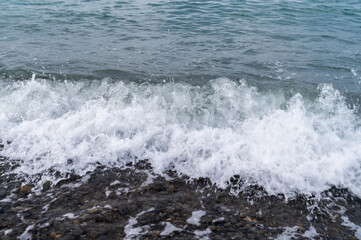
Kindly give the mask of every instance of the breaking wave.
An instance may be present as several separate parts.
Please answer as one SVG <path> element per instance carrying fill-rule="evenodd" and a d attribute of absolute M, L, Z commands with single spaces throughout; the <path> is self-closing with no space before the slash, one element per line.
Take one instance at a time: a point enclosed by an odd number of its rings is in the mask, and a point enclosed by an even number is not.
<path fill-rule="evenodd" d="M 237 82 L 224 78 L 215 79 L 203 86 L 194 86 L 183 83 L 147 84 L 116 82 L 106 79 L 95 81 L 56 81 L 36 79 L 34 75 L 31 80 L 13 82 L 0 81 L 0 137 L 4 145 L 1 155 L 18 160 L 21 166 L 12 171 L 32 177 L 37 174 L 47 174 L 51 168 L 62 173 L 72 172 L 82 175 L 99 165 L 120 166 L 143 159 L 148 159 L 157 174 L 171 169 L 194 178 L 207 177 L 221 187 L 226 187 L 231 176 L 239 175 L 246 184 L 258 184 L 271 194 L 282 193 L 288 195 L 293 193 L 318 194 L 332 186 L 346 188 L 361 197 L 361 140 L 360 117 L 346 105 L 344 96 L 330 85 L 319 85 L 317 98 L 312 99 L 297 93 L 290 97 L 282 91 L 263 92 L 241 80 Z"/>

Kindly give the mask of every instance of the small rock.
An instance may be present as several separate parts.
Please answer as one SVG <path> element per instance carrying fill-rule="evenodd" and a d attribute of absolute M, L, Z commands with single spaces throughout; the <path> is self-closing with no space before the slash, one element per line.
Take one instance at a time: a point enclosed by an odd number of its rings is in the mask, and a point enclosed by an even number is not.
<path fill-rule="evenodd" d="M 248 239 L 256 239 L 256 234 L 252 233 L 248 233 L 247 236 Z"/>
<path fill-rule="evenodd" d="M 72 233 L 73 236 L 81 236 L 83 234 L 83 230 L 79 228 L 77 228 L 73 230 Z"/>
<path fill-rule="evenodd" d="M 223 212 L 226 212 L 228 210 L 227 207 L 223 206 L 219 209 Z"/>
<path fill-rule="evenodd" d="M 86 219 L 90 218 L 90 215 L 89 214 L 85 214 L 81 216 L 81 219 L 85 220 Z"/>
<path fill-rule="evenodd" d="M 212 232 L 216 229 L 216 226 L 211 225 L 207 227 L 209 228 Z"/>
<path fill-rule="evenodd" d="M 251 232 L 257 233 L 257 229 L 254 227 L 253 227 L 248 230 Z"/>
<path fill-rule="evenodd" d="M 43 191 L 48 191 L 51 187 L 51 181 L 46 181 L 43 185 Z"/>
<path fill-rule="evenodd" d="M 150 234 L 154 236 L 159 236 L 160 232 L 161 231 L 150 231 Z"/>
<path fill-rule="evenodd" d="M 243 224 L 242 222 L 238 222 L 236 225 L 236 227 L 240 228 L 244 225 Z"/>
<path fill-rule="evenodd" d="M 89 234 L 90 237 L 92 238 L 96 238 L 98 234 L 97 233 L 96 231 L 91 231 Z"/>
<path fill-rule="evenodd" d="M 299 228 L 299 230 L 303 230 L 303 227 L 301 223 L 297 222 L 296 224 Z"/>
<path fill-rule="evenodd" d="M 91 208 L 93 209 L 88 209 L 88 213 L 92 214 L 96 212 L 101 210 L 101 208 Z"/>
<path fill-rule="evenodd" d="M 31 190 L 32 186 L 28 185 L 26 185 L 20 188 L 20 193 L 23 194 L 28 194 Z"/>
<path fill-rule="evenodd" d="M 107 222 L 112 223 L 114 220 L 112 214 L 108 213 L 107 215 L 106 213 L 104 217 Z"/>
<path fill-rule="evenodd" d="M 168 194 L 169 193 L 171 193 L 175 192 L 175 188 L 174 185 L 169 185 L 167 189 Z"/>
<path fill-rule="evenodd" d="M 0 189 L 0 198 L 2 198 L 6 196 L 7 195 L 7 191 L 4 189 Z"/>
<path fill-rule="evenodd" d="M 56 238 L 57 235 L 56 232 L 51 232 L 50 235 L 52 238 Z"/>
<path fill-rule="evenodd" d="M 246 229 L 250 229 L 252 226 L 249 224 L 247 224 L 243 227 Z"/>

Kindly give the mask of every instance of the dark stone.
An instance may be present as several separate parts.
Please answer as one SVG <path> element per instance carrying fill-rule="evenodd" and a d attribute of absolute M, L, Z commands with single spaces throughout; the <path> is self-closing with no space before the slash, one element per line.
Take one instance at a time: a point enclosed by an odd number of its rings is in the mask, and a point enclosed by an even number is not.
<path fill-rule="evenodd" d="M 46 181 L 43 185 L 43 191 L 47 191 L 51 189 L 51 186 L 52 182 L 50 181 Z"/>
<path fill-rule="evenodd" d="M 7 190 L 5 189 L 0 188 L 0 198 L 3 198 L 7 196 Z"/>
<path fill-rule="evenodd" d="M 155 183 L 149 184 L 149 185 L 145 187 L 144 191 L 155 192 L 159 192 L 166 191 L 167 189 L 166 183 L 162 182 L 157 182 Z"/>
<path fill-rule="evenodd" d="M 228 190 L 218 189 L 210 183 L 209 179 L 203 179 L 192 181 L 186 177 L 178 177 L 175 173 L 171 173 L 174 179 L 167 181 L 159 176 L 148 186 L 140 187 L 146 178 L 146 174 L 138 169 L 134 171 L 134 163 L 132 168 L 123 170 L 116 168 L 110 169 L 100 168 L 91 173 L 89 181 L 85 183 L 80 182 L 80 176 L 69 175 L 67 179 L 58 183 L 56 188 L 51 188 L 52 182 L 43 183 L 43 191 L 36 195 L 31 195 L 31 200 L 23 197 L 32 190 L 31 185 L 21 187 L 21 179 L 16 175 L 10 176 L 0 175 L 0 196 L 5 197 L 13 191 L 23 195 L 13 197 L 12 202 L 0 202 L 0 229 L 14 229 L 6 236 L 10 239 L 15 238 L 23 233 L 27 226 L 35 224 L 33 229 L 29 231 L 35 239 L 121 239 L 125 237 L 124 229 L 130 218 L 137 217 L 137 223 L 134 227 L 148 226 L 148 231 L 140 239 L 155 239 L 160 238 L 159 234 L 164 230 L 164 222 L 169 222 L 184 230 L 164 237 L 164 239 L 194 239 L 194 231 L 208 228 L 213 232 L 207 236 L 211 239 L 274 239 L 284 231 L 284 227 L 297 225 L 303 227 L 297 234 L 301 235 L 309 228 L 310 223 L 305 217 L 310 214 L 307 206 L 314 203 L 304 196 L 286 202 L 282 196 L 273 196 L 261 195 L 263 190 L 257 187 L 251 188 L 237 196 L 230 195 Z M 332 218 L 340 209 L 335 207 L 335 214 L 330 214 L 320 209 L 314 211 L 313 225 L 322 239 L 331 239 L 335 236 L 342 236 L 342 239 L 355 239 L 353 231 L 342 225 L 341 216 Z M 333 194 L 344 199 L 339 204 L 346 209 L 347 216 L 356 224 L 360 224 L 361 220 L 360 214 L 361 202 L 356 196 L 348 197 L 347 191 L 343 190 L 339 192 L 335 189 Z M 189 224 L 185 221 L 197 210 L 204 210 L 207 214 L 202 217 L 200 226 Z M 115 194 L 119 187 L 127 187 L 131 190 L 127 193 Z M 107 187 L 113 191 L 112 198 L 106 198 L 105 191 Z M 241 175 L 231 180 L 236 184 L 241 184 Z M 62 216 L 68 213 L 73 213 L 77 219 Z M 3 164 L 0 171 L 6 171 L 11 167 Z M 108 186 L 117 179 L 121 183 L 116 186 Z M 330 203 L 319 201 L 320 207 Z M 221 217 L 225 219 L 217 222 L 212 222 Z M 73 188 L 72 186 L 79 183 L 81 187 Z M 70 187 L 60 187 L 67 183 Z M 142 168 L 148 168 L 143 163 Z M 155 210 L 147 212 L 150 208 Z M 48 226 L 44 225 L 49 222 Z"/>
<path fill-rule="evenodd" d="M 84 230 L 82 230 L 82 229 L 78 227 L 78 228 L 73 229 L 71 233 L 72 235 L 77 237 L 81 236 L 84 232 Z"/>

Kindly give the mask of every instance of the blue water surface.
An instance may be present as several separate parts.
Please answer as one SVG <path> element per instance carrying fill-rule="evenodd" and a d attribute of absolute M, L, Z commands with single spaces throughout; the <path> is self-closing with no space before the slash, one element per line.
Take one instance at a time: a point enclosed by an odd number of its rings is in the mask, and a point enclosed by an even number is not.
<path fill-rule="evenodd" d="M 119 80 L 162 82 L 167 81 L 183 81 L 193 84 L 202 84 L 217 77 L 227 77 L 231 79 L 244 79 L 262 89 L 277 88 L 315 89 L 319 83 L 331 83 L 357 104 L 361 83 L 361 1 L 315 0 L 264 1 L 248 0 L 203 1 L 185 0 L 131 0 L 127 1 L 109 0 L 80 1 L 66 0 L 49 1 L 35 0 L 0 0 L 0 77 L 15 79 L 29 78 L 33 72 L 52 78 L 101 78 L 108 77 Z"/>

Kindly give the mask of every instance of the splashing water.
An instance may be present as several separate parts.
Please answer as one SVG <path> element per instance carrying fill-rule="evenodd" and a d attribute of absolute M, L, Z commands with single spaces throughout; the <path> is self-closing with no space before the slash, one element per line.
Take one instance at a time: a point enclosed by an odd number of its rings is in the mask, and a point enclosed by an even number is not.
<path fill-rule="evenodd" d="M 299 92 L 288 98 L 283 91 L 262 92 L 242 81 L 235 82 L 225 78 L 216 79 L 201 87 L 180 83 L 168 83 L 160 85 L 140 84 L 109 80 L 68 82 L 36 79 L 34 75 L 31 80 L 14 82 L 0 81 L 0 135 L 5 145 L 1 154 L 11 159 L 19 159 L 20 165 L 15 172 L 32 176 L 39 173 L 48 174 L 50 168 L 62 173 L 73 172 L 82 176 L 98 164 L 109 166 L 124 166 L 127 162 L 148 159 L 157 174 L 171 169 L 194 178 L 207 177 L 221 187 L 227 187 L 226 182 L 235 174 L 240 175 L 246 184 L 260 184 L 269 194 L 282 193 L 288 195 L 293 193 L 318 194 L 332 186 L 347 188 L 361 197 L 359 186 L 361 182 L 361 140 L 360 117 L 347 107 L 344 97 L 330 85 L 319 85 L 316 99 L 305 98 Z"/>

